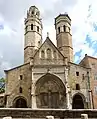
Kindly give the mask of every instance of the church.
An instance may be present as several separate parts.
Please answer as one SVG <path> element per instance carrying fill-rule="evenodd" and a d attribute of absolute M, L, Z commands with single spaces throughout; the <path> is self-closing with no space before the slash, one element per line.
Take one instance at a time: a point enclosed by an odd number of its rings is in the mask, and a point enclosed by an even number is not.
<path fill-rule="evenodd" d="M 55 19 L 56 41 L 56 46 L 54 45 L 52 41 L 54 39 L 50 39 L 48 34 L 47 36 L 44 42 L 43 43 L 42 35 L 42 31 L 43 27 L 39 9 L 35 6 L 31 6 L 27 12 L 27 16 L 24 22 L 25 26 L 24 41 L 24 64 L 14 68 L 7 70 L 5 70 L 6 77 L 5 92 L 4 94 L 0 94 L 0 107 L 11 108 L 19 108 L 44 109 L 52 108 L 57 109 L 92 109 L 97 108 L 97 70 L 96 72 L 97 64 L 97 59 L 86 54 L 85 53 L 85 57 L 81 60 L 79 64 L 74 63 L 73 59 L 74 59 L 72 43 L 71 24 L 71 20 L 68 14 L 59 14 Z"/>

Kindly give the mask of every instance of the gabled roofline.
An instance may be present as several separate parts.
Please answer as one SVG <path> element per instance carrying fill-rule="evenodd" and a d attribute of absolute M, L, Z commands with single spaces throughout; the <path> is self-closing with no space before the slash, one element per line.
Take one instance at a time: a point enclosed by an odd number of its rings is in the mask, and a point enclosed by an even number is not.
<path fill-rule="evenodd" d="M 63 57 L 64 59 L 68 57 L 64 57 L 64 56 L 54 44 L 50 39 L 49 37 L 46 37 L 46 39 L 40 47 L 36 52 L 33 57 L 34 58 L 37 53 L 45 43 L 48 39 L 51 43 L 56 49 Z"/>
<path fill-rule="evenodd" d="M 90 68 L 88 68 L 79 64 L 74 63 L 72 62 L 68 62 L 68 63 L 81 67 L 88 69 L 92 69 Z"/>
<path fill-rule="evenodd" d="M 97 58 L 96 57 L 88 56 L 86 57 L 91 58 L 97 60 Z"/>
<path fill-rule="evenodd" d="M 86 53 L 85 56 L 82 60 L 81 60 L 79 64 L 85 60 L 87 58 L 89 58 L 97 60 L 97 58 L 90 56 L 89 57 Z"/>
<path fill-rule="evenodd" d="M 79 63 L 79 64 L 84 61 L 87 57 L 87 55 L 85 55 L 85 56 Z"/>
<path fill-rule="evenodd" d="M 30 64 L 31 63 L 26 63 L 15 67 L 8 70 L 4 70 L 5 74 L 6 73 L 9 71 L 13 70 L 17 68 L 19 68 L 25 65 Z"/>

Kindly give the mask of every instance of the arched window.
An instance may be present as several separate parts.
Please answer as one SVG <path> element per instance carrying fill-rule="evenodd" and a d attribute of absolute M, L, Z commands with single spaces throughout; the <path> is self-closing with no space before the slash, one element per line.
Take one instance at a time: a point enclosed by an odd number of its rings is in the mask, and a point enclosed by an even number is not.
<path fill-rule="evenodd" d="M 31 24 L 31 30 L 33 30 L 33 24 Z"/>
<path fill-rule="evenodd" d="M 57 54 L 55 50 L 53 53 L 54 59 L 58 58 L 57 57 Z"/>
<path fill-rule="evenodd" d="M 19 91 L 19 93 L 22 93 L 22 88 L 20 86 Z"/>
<path fill-rule="evenodd" d="M 47 58 L 50 59 L 51 59 L 51 51 L 48 47 L 47 52 Z"/>
<path fill-rule="evenodd" d="M 36 14 L 39 18 L 39 12 L 36 12 Z"/>
<path fill-rule="evenodd" d="M 24 79 L 23 78 L 22 74 L 21 76 L 20 74 L 20 80 Z"/>
<path fill-rule="evenodd" d="M 66 31 L 66 26 L 64 24 L 63 29 L 65 33 Z"/>
<path fill-rule="evenodd" d="M 32 14 L 34 14 L 34 11 L 32 11 Z"/>
<path fill-rule="evenodd" d="M 41 52 L 41 58 L 45 58 L 45 54 L 43 49 Z"/>
<path fill-rule="evenodd" d="M 60 27 L 58 27 L 58 33 L 60 33 Z"/>
<path fill-rule="evenodd" d="M 37 26 L 37 30 L 39 33 L 39 26 Z"/>
<path fill-rule="evenodd" d="M 76 90 L 80 90 L 80 85 L 78 84 L 76 84 Z"/>

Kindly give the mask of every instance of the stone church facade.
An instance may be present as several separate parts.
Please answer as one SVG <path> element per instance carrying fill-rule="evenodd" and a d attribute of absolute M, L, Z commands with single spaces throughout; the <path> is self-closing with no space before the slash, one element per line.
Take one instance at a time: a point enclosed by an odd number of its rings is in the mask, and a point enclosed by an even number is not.
<path fill-rule="evenodd" d="M 6 81 L 5 92 L 4 96 L 1 96 L 5 99 L 4 100 L 3 106 L 9 108 L 30 108 L 34 109 L 41 108 L 68 109 L 82 109 L 97 108 L 96 97 L 94 89 L 94 83 L 96 86 L 96 82 L 94 82 L 94 74 L 96 74 L 96 68 L 93 69 L 90 64 L 91 64 L 91 62 L 95 63 L 95 68 L 97 63 L 97 59 L 86 55 L 82 61 L 78 64 L 73 63 L 73 50 L 72 43 L 71 24 L 71 20 L 68 14 L 61 14 L 55 18 L 56 39 L 57 45 L 57 46 L 54 45 L 50 39 L 48 35 L 43 43 L 42 40 L 42 28 L 43 30 L 42 22 L 40 18 L 40 12 L 36 6 L 31 6 L 27 12 L 27 18 L 25 19 L 24 50 L 24 64 L 22 65 L 9 70 L 5 70 L 6 76 Z"/>

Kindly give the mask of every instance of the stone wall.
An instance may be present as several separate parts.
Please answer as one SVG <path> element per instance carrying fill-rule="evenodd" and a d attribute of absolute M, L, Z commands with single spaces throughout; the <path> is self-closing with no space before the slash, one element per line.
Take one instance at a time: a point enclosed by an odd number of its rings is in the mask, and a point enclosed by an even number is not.
<path fill-rule="evenodd" d="M 80 110 L 82 109 L 78 110 L 71 110 L 55 109 L 48 109 L 50 110 L 46 109 L 45 110 L 43 109 L 38 109 L 34 110 L 30 109 L 23 109 L 19 108 L 21 109 L 9 108 L 11 109 L 5 108 L 6 109 L 2 108 L 0 110 L 0 119 L 3 119 L 1 118 L 8 116 L 6 117 L 11 117 L 15 119 L 18 118 L 18 119 L 22 119 L 22 118 L 26 119 L 30 118 L 31 119 L 43 119 L 47 117 L 45 116 L 49 116 L 51 115 L 55 117 L 53 118 L 60 119 L 66 119 L 64 118 L 68 119 L 66 118 L 71 119 L 77 119 L 75 118 L 79 119 L 81 118 L 81 114 L 88 114 L 88 118 L 92 119 L 96 119 L 97 117 L 97 112 L 96 108 L 95 110 L 88 110 L 90 109 L 86 110 Z"/>
<path fill-rule="evenodd" d="M 88 73 L 89 69 L 85 68 L 73 63 L 69 63 L 69 68 L 70 68 L 68 76 L 68 83 L 70 87 L 71 91 L 71 95 L 72 99 L 71 97 L 72 100 L 75 94 L 81 94 L 82 98 L 83 96 L 84 106 L 86 108 L 93 108 L 91 107 L 92 103 L 91 101 L 90 103 L 90 95 L 88 91 L 88 84 L 89 86 L 88 82 L 87 71 Z M 76 84 L 79 84 L 80 89 L 78 89 L 80 90 L 76 89 Z M 72 105 L 72 101 L 71 99 L 71 103 Z M 78 76 L 77 74 L 78 72 Z"/>
<path fill-rule="evenodd" d="M 7 102 L 6 107 L 13 107 L 13 104 L 16 98 L 20 97 L 24 97 L 27 102 L 27 107 L 31 107 L 31 95 L 30 97 L 31 93 L 31 78 L 32 80 L 31 73 L 31 69 L 29 64 L 25 64 L 25 65 L 20 66 L 13 69 L 7 71 L 6 74 L 6 91 L 5 91 L 7 98 Z M 20 93 L 19 88 L 20 90 L 20 86 L 22 89 L 22 93 Z M 23 77 L 20 77 L 21 76 Z"/>
<path fill-rule="evenodd" d="M 92 91 L 93 103 L 93 108 L 95 108 L 96 110 L 97 106 L 97 89 L 96 91 L 97 85 L 97 69 L 96 71 L 97 67 L 97 58 L 96 58 L 89 56 L 86 54 L 84 58 L 80 63 L 80 65 L 85 66 L 91 68 L 90 77 L 90 87 Z"/>

